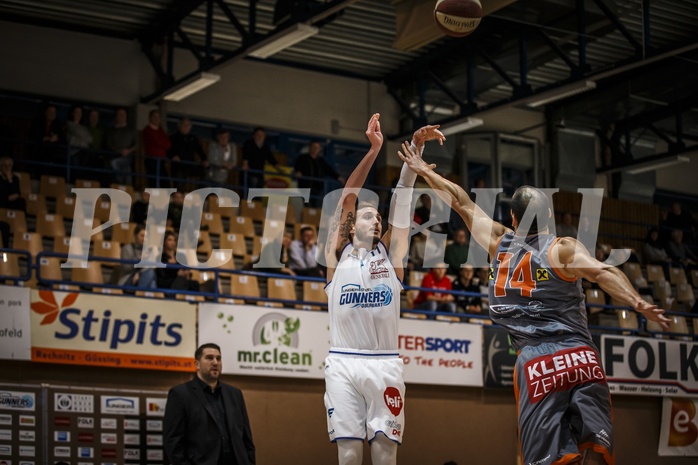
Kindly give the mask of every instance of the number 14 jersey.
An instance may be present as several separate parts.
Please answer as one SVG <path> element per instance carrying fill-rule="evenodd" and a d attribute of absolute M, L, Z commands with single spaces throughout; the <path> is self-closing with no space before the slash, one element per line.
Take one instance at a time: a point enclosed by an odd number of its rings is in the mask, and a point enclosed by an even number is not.
<path fill-rule="evenodd" d="M 549 251 L 559 238 L 550 234 L 542 234 L 526 236 L 518 236 L 513 233 L 508 233 L 503 236 L 492 259 L 489 275 L 489 311 L 491 319 L 508 330 L 513 347 L 517 350 L 527 345 L 534 345 L 549 339 L 557 339 L 561 336 L 577 335 L 591 342 L 591 337 L 588 330 L 581 280 L 567 277 L 563 275 L 550 264 Z"/>

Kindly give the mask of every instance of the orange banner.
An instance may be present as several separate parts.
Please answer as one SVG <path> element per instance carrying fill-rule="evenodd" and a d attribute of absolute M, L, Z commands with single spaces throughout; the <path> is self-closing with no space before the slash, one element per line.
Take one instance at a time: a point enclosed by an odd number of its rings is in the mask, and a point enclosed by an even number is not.
<path fill-rule="evenodd" d="M 64 364 L 79 365 L 104 366 L 111 367 L 172 371 L 195 371 L 194 358 L 153 356 L 133 354 L 121 354 L 48 348 L 32 347 L 32 361 L 39 362 Z"/>

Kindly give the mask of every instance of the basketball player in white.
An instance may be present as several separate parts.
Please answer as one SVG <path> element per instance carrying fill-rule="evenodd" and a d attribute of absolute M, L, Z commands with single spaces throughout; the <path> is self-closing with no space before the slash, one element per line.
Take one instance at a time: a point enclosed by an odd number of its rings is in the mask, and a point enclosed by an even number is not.
<path fill-rule="evenodd" d="M 325 375 L 326 385 L 325 403 L 327 411 L 329 439 L 338 444 L 339 465 L 361 465 L 363 458 L 363 440 L 368 437 L 373 465 L 396 465 L 397 449 L 404 431 L 404 398 L 403 363 L 398 354 L 398 322 L 400 314 L 400 294 L 404 273 L 403 264 L 408 248 L 408 238 L 411 222 L 411 203 L 415 174 L 404 165 L 391 201 L 391 211 L 388 230 L 382 235 L 381 216 L 373 205 L 366 202 L 357 202 L 359 190 L 363 185 L 383 143 L 378 114 L 373 114 L 365 132 L 372 146 L 348 178 L 329 230 L 325 253 L 327 272 L 331 349 L 326 361 Z M 413 142 L 416 151 L 420 154 L 426 140 L 438 139 L 440 143 L 444 138 L 436 126 L 426 126 L 414 133 Z"/>

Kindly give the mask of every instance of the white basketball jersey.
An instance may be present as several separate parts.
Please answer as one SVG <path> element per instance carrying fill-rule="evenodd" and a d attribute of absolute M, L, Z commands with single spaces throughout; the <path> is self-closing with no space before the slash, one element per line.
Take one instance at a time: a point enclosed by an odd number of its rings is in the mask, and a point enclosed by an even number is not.
<path fill-rule="evenodd" d="M 380 242 L 374 250 L 356 249 L 350 243 L 344 248 L 332 280 L 325 288 L 329 303 L 330 331 L 330 344 L 332 348 L 366 351 L 381 350 L 398 350 L 398 323 L 400 315 L 400 294 L 402 284 L 396 275 L 384 244 Z"/>

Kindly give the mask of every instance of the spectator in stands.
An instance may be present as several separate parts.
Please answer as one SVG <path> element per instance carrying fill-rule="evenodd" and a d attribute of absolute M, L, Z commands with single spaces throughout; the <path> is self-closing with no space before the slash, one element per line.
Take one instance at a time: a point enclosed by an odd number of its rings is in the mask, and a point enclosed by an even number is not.
<path fill-rule="evenodd" d="M 298 275 L 303 276 L 323 277 L 324 275 L 317 262 L 316 256 L 318 251 L 316 234 L 314 228 L 310 226 L 303 226 L 300 231 L 300 239 L 292 241 L 289 247 L 289 260 L 288 267 Z"/>
<path fill-rule="evenodd" d="M 107 165 L 105 161 L 105 157 L 103 152 L 105 141 L 105 131 L 104 127 L 100 125 L 100 113 L 96 108 L 89 111 L 86 129 L 90 133 L 91 141 L 88 154 L 85 158 L 83 164 L 87 171 L 94 170 L 104 170 Z M 83 174 L 90 179 L 100 180 L 100 184 L 108 185 L 106 173 L 98 171 L 93 171 L 88 175 L 87 173 Z"/>
<path fill-rule="evenodd" d="M 0 208 L 26 211 L 26 201 L 21 197 L 20 182 L 19 176 L 13 172 L 13 160 L 9 157 L 0 157 Z M 5 243 L 6 247 L 9 244 Z"/>
<path fill-rule="evenodd" d="M 556 232 L 558 237 L 571 237 L 576 238 L 578 234 L 577 227 L 573 225 L 572 220 L 572 214 L 569 212 L 563 212 L 563 222 L 556 227 Z"/>
<path fill-rule="evenodd" d="M 111 279 L 111 283 L 123 286 L 136 286 L 142 288 L 150 289 L 156 287 L 156 278 L 155 269 L 151 268 L 135 268 L 135 264 L 131 263 L 122 263 L 114 269 Z M 131 261 L 140 261 L 142 255 L 145 236 L 145 228 L 139 223 L 134 230 L 134 242 L 121 247 L 121 259 Z"/>
<path fill-rule="evenodd" d="M 171 146 L 168 152 L 168 156 L 172 161 L 172 176 L 180 180 L 189 179 L 203 179 L 208 163 L 206 154 L 203 149 L 197 136 L 191 133 L 192 125 L 191 120 L 185 117 L 179 121 L 177 131 L 170 136 Z"/>
<path fill-rule="evenodd" d="M 73 105 L 70 111 L 68 120 L 65 125 L 65 138 L 68 145 L 68 154 L 70 161 L 71 169 L 75 174 L 74 178 L 85 177 L 83 168 L 86 165 L 88 157 L 87 151 L 92 141 L 92 137 L 88 128 L 81 123 L 83 115 L 83 107 L 79 105 Z"/>
<path fill-rule="evenodd" d="M 99 151 L 103 149 L 104 143 L 104 137 L 105 133 L 104 129 L 100 124 L 100 112 L 96 109 L 90 109 L 88 117 L 87 128 L 90 134 L 91 138 L 91 142 L 89 148 L 92 150 Z"/>
<path fill-rule="evenodd" d="M 661 242 L 658 228 L 652 227 L 648 232 L 643 248 L 643 253 L 646 264 L 649 264 L 661 265 L 664 269 L 665 275 L 669 280 L 669 267 L 672 261 Z"/>
<path fill-rule="evenodd" d="M 415 300 L 415 308 L 441 312 L 456 313 L 456 306 L 454 300 L 454 295 L 442 292 L 438 292 L 420 291 Z M 446 277 L 446 273 L 448 266 L 446 263 L 441 263 L 430 270 L 424 277 L 420 287 L 448 291 L 452 290 L 452 282 Z"/>
<path fill-rule="evenodd" d="M 452 243 L 446 246 L 445 251 L 444 260 L 448 265 L 448 273 L 455 275 L 459 274 L 461 267 L 467 260 L 469 249 L 469 239 L 465 228 L 461 228 L 454 231 Z"/>
<path fill-rule="evenodd" d="M 114 125 L 107 130 L 106 139 L 106 148 L 113 153 L 113 157 L 110 162 L 111 167 L 116 173 L 116 182 L 123 184 L 131 184 L 131 178 L 130 173 L 132 172 L 133 156 L 137 148 L 137 142 L 136 131 L 128 125 L 128 114 L 126 108 L 118 108 L 115 113 L 115 118 Z"/>
<path fill-rule="evenodd" d="M 150 193 L 146 191 L 141 189 L 136 194 L 137 198 L 132 206 L 131 211 L 131 216 L 130 221 L 139 224 L 145 224 L 147 219 L 147 215 L 149 206 L 150 197 Z"/>
<path fill-rule="evenodd" d="M 672 266 L 683 266 L 687 271 L 693 269 L 698 263 L 698 258 L 688 247 L 683 241 L 684 234 L 681 229 L 674 229 L 671 233 L 671 239 L 666 248 L 668 254 L 672 261 Z"/>
<path fill-rule="evenodd" d="M 171 146 L 171 143 L 168 135 L 161 125 L 161 115 L 160 111 L 155 109 L 149 112 L 149 121 L 142 131 L 143 145 L 145 160 L 146 175 L 148 176 L 148 185 L 153 186 L 159 185 L 158 180 L 161 178 L 169 177 L 169 165 L 165 163 L 167 154 Z"/>
<path fill-rule="evenodd" d="M 199 283 L 191 279 L 191 270 L 184 268 L 156 268 L 157 286 L 158 288 L 178 290 L 199 291 Z M 177 235 L 173 232 L 168 230 L 165 234 L 162 258 L 162 262 L 168 264 L 178 264 L 176 259 L 177 243 Z"/>
<path fill-rule="evenodd" d="M 281 250 L 279 260 L 282 264 L 282 268 L 255 268 L 254 264 L 258 263 L 264 256 L 266 250 L 272 250 L 271 243 L 263 247 L 259 257 L 251 263 L 245 265 L 245 269 L 259 272 L 274 273 L 280 273 L 292 276 L 296 276 L 296 273 L 289 267 L 290 263 L 290 247 L 293 240 L 293 235 L 287 231 L 282 235 Z"/>
<path fill-rule="evenodd" d="M 679 229 L 683 231 L 683 238 L 685 243 L 689 244 L 693 244 L 695 240 L 695 230 L 698 229 L 698 223 L 689 212 L 683 209 L 680 202 L 673 202 L 671 208 L 668 212 L 662 226 L 664 227 L 666 231 L 671 231 L 675 229 Z"/>
<path fill-rule="evenodd" d="M 330 177 L 338 181 L 344 186 L 345 179 L 336 172 L 320 155 L 322 151 L 322 144 L 318 141 L 312 141 L 308 148 L 308 153 L 302 154 L 297 158 L 295 165 L 295 176 L 298 180 L 298 188 L 310 188 L 310 198 L 309 205 L 313 207 L 321 207 L 325 192 L 324 183 L 320 178 L 326 177 Z"/>
<path fill-rule="evenodd" d="M 31 130 L 31 140 L 38 143 L 35 152 L 35 160 L 44 163 L 60 163 L 64 162 L 64 154 L 59 145 L 63 142 L 62 137 L 63 129 L 62 124 L 57 118 L 57 110 L 56 106 L 52 104 L 47 104 L 42 115 L 34 124 Z M 38 172 L 49 174 L 61 174 L 63 170 L 53 167 L 39 167 Z"/>
<path fill-rule="evenodd" d="M 452 290 L 480 294 L 479 279 L 474 277 L 475 271 L 472 266 L 467 264 L 460 268 L 457 278 L 452 282 Z M 458 313 L 481 313 L 481 296 L 454 295 Z"/>
<path fill-rule="evenodd" d="M 168 225 L 173 227 L 175 230 L 179 230 L 181 226 L 182 215 L 185 196 L 183 192 L 178 191 L 173 193 L 172 193 L 168 209 Z"/>
<path fill-rule="evenodd" d="M 265 129 L 261 127 L 253 129 L 252 138 L 245 141 L 242 148 L 242 170 L 246 172 L 247 188 L 259 188 L 264 187 L 264 180 L 263 171 L 266 163 L 278 168 L 278 163 L 266 141 L 266 134 Z"/>
<path fill-rule="evenodd" d="M 414 220 L 416 223 L 421 225 L 429 221 L 431 214 L 432 204 L 432 200 L 429 194 L 422 194 L 419 199 L 421 201 L 421 205 L 415 209 Z M 447 225 L 443 224 L 436 224 L 429 227 L 429 230 L 440 233 L 447 233 Z"/>
<path fill-rule="evenodd" d="M 229 141 L 229 134 L 228 130 L 220 128 L 216 133 L 216 141 L 209 144 L 208 153 L 208 164 L 207 179 L 217 185 L 223 185 L 228 183 L 230 173 L 237 165 L 238 161 L 234 146 Z"/>
<path fill-rule="evenodd" d="M 423 265 L 425 253 L 426 238 L 422 232 L 411 236 L 410 243 L 410 247 L 408 257 L 408 270 L 424 271 Z"/>

